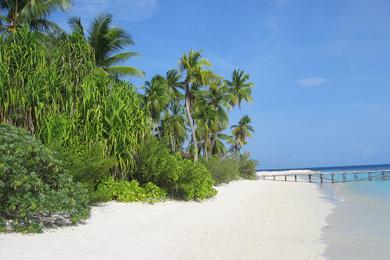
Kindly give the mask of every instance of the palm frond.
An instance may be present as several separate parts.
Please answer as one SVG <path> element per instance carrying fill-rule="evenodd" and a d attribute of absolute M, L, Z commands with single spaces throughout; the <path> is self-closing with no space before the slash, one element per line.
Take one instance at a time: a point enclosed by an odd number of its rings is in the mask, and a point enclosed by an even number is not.
<path fill-rule="evenodd" d="M 120 62 L 123 62 L 129 59 L 130 58 L 137 56 L 139 56 L 140 55 L 136 52 L 122 52 L 124 53 L 119 53 L 105 59 L 104 63 L 105 66 L 109 66 Z"/>
<path fill-rule="evenodd" d="M 128 66 L 113 66 L 105 68 L 104 69 L 105 71 L 112 75 L 121 76 L 131 76 L 140 77 L 140 78 L 144 77 L 145 73 L 136 68 Z"/>
<path fill-rule="evenodd" d="M 78 33 L 84 36 L 85 36 L 84 29 L 84 28 L 81 22 L 81 18 L 79 17 L 73 17 L 68 20 L 68 25 L 70 26 L 73 33 Z"/>

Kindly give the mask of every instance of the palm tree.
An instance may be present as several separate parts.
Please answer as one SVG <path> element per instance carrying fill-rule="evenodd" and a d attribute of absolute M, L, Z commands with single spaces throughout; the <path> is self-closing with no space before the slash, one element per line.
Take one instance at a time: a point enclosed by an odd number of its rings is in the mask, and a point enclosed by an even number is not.
<path fill-rule="evenodd" d="M 224 140 L 229 144 L 230 144 L 229 152 L 236 154 L 240 152 L 241 146 L 239 142 L 235 137 L 236 136 L 230 135 L 225 135 L 223 139 Z"/>
<path fill-rule="evenodd" d="M 161 113 L 166 109 L 171 100 L 171 90 L 169 89 L 165 78 L 159 75 L 155 75 L 151 81 L 145 82 L 144 91 L 145 91 L 144 95 L 146 107 L 150 112 L 151 116 L 154 121 L 155 125 L 157 126 L 156 129 L 160 126 Z"/>
<path fill-rule="evenodd" d="M 227 109 L 230 107 L 229 102 L 229 93 L 225 83 L 221 78 L 216 76 L 209 81 L 209 85 L 207 90 L 199 90 L 197 93 L 197 97 L 195 101 L 194 117 L 198 123 L 198 128 L 197 134 L 199 138 L 199 147 L 202 151 L 204 156 L 207 159 L 212 154 L 219 154 L 221 149 L 223 150 L 221 144 L 223 144 L 219 138 L 222 131 L 227 128 L 229 123 Z"/>
<path fill-rule="evenodd" d="M 251 121 L 251 119 L 247 115 L 243 117 L 242 117 L 239 122 L 238 125 L 234 125 L 230 128 L 232 128 L 232 133 L 236 141 L 237 141 L 236 144 L 238 146 L 238 150 L 247 143 L 246 140 L 249 137 L 251 137 L 251 133 L 254 132 L 254 128 L 250 125 Z"/>
<path fill-rule="evenodd" d="M 212 152 L 213 155 L 218 155 L 222 157 L 227 153 L 227 149 L 224 142 L 229 140 L 230 136 L 227 135 L 222 133 L 218 133 L 215 138 L 214 144 L 212 148 L 213 149 Z"/>
<path fill-rule="evenodd" d="M 94 51 L 96 65 L 101 68 L 107 73 L 116 77 L 124 75 L 142 77 L 145 73 L 134 67 L 117 65 L 116 64 L 124 62 L 130 58 L 139 55 L 135 52 L 120 52 L 125 46 L 134 44 L 132 37 L 120 27 L 112 26 L 112 15 L 106 14 L 102 14 L 97 16 L 91 24 L 86 37 L 80 17 L 70 18 L 69 23 L 74 33 L 78 33 L 84 36 Z"/>
<path fill-rule="evenodd" d="M 215 78 L 210 84 L 208 93 L 210 101 L 210 105 L 213 107 L 216 112 L 214 119 L 211 125 L 211 153 L 214 154 L 220 149 L 215 149 L 216 142 L 218 141 L 218 137 L 221 132 L 228 127 L 229 121 L 227 110 L 230 108 L 229 99 L 230 101 L 230 95 L 229 90 L 226 85 L 224 81 L 219 78 Z"/>
<path fill-rule="evenodd" d="M 181 105 L 176 103 L 171 103 L 169 111 L 165 112 L 164 118 L 162 121 L 162 127 L 164 135 L 168 138 L 171 145 L 172 152 L 178 151 L 186 139 L 187 137 L 187 130 L 185 116 L 185 110 Z"/>
<path fill-rule="evenodd" d="M 243 71 L 236 68 L 233 72 L 232 77 L 232 81 L 226 81 L 227 85 L 229 88 L 231 93 L 231 97 L 230 104 L 234 106 L 237 105 L 240 109 L 241 107 L 242 100 L 245 100 L 249 102 L 252 101 L 251 92 L 252 94 L 252 89 L 254 85 L 252 82 L 248 82 L 250 78 L 250 76 Z"/>
<path fill-rule="evenodd" d="M 19 27 L 26 25 L 33 31 L 47 32 L 48 31 L 61 31 L 60 27 L 46 18 L 56 10 L 62 10 L 64 11 L 69 9 L 72 1 L 70 0 L 0 0 L 0 30 L 6 30 L 11 32 L 15 31 Z"/>
<path fill-rule="evenodd" d="M 209 68 L 212 64 L 207 60 L 201 57 L 201 52 L 191 50 L 188 54 L 184 54 L 179 61 L 179 66 L 180 70 L 184 75 L 184 81 L 182 85 L 177 87 L 183 88 L 184 92 L 185 106 L 189 124 L 191 130 L 192 138 L 194 161 L 198 161 L 198 146 L 196 134 L 196 125 L 192 115 L 195 98 L 196 91 L 203 86 L 208 84 L 208 81 L 215 75 Z"/>
<path fill-rule="evenodd" d="M 216 122 L 218 117 L 217 112 L 213 106 L 211 105 L 207 95 L 203 94 L 208 92 L 206 91 L 202 92 L 199 92 L 200 96 L 197 97 L 195 101 L 193 114 L 195 119 L 197 123 L 196 134 L 198 142 L 198 151 L 201 155 L 201 152 L 207 161 L 209 157 L 210 150 L 212 150 L 211 145 L 211 134 Z"/>
<path fill-rule="evenodd" d="M 172 101 L 175 103 L 180 103 L 181 99 L 182 101 L 183 96 L 179 89 L 182 89 L 183 87 L 183 82 L 181 82 L 181 76 L 179 72 L 177 70 L 171 69 L 172 70 L 168 70 L 168 71 L 165 78 L 168 85 L 168 88 L 171 89 L 172 95 Z"/>

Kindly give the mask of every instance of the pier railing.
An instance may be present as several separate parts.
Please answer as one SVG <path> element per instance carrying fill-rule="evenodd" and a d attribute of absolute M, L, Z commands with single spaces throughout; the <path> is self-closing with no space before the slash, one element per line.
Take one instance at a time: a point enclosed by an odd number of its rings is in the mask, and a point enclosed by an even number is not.
<path fill-rule="evenodd" d="M 259 175 L 260 179 L 272 181 L 300 182 L 319 183 L 339 183 L 352 182 L 365 181 L 386 180 L 390 180 L 390 170 L 381 170 L 379 171 L 365 171 L 327 172 L 319 172 L 295 173 L 264 173 Z"/>

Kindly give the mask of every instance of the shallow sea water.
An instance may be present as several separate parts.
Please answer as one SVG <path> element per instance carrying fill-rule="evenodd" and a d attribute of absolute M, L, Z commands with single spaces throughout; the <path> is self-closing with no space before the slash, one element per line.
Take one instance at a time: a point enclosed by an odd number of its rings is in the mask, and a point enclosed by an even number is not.
<path fill-rule="evenodd" d="M 326 198 L 331 200 L 335 205 L 333 212 L 327 219 L 328 226 L 323 229 L 322 238 L 327 245 L 325 256 L 329 259 L 342 260 L 355 259 L 386 260 L 390 259 L 390 180 L 379 180 L 375 181 L 368 181 L 322 185 L 321 189 Z"/>

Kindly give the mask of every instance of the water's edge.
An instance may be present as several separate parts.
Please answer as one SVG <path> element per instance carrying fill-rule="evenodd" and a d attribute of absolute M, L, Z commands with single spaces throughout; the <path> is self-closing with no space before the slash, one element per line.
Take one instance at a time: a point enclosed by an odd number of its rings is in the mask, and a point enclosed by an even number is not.
<path fill-rule="evenodd" d="M 382 198 L 390 192 L 390 181 L 379 182 L 368 182 L 330 185 L 327 187 L 320 188 L 325 198 L 335 205 L 330 215 L 327 216 L 326 221 L 327 225 L 322 230 L 321 235 L 321 239 L 326 245 L 324 256 L 328 259 L 341 259 L 345 260 L 352 259 L 390 259 L 390 221 L 388 217 L 390 214 L 390 205 L 388 202 L 388 197 Z M 382 187 L 382 193 L 377 194 L 378 187 Z"/>

